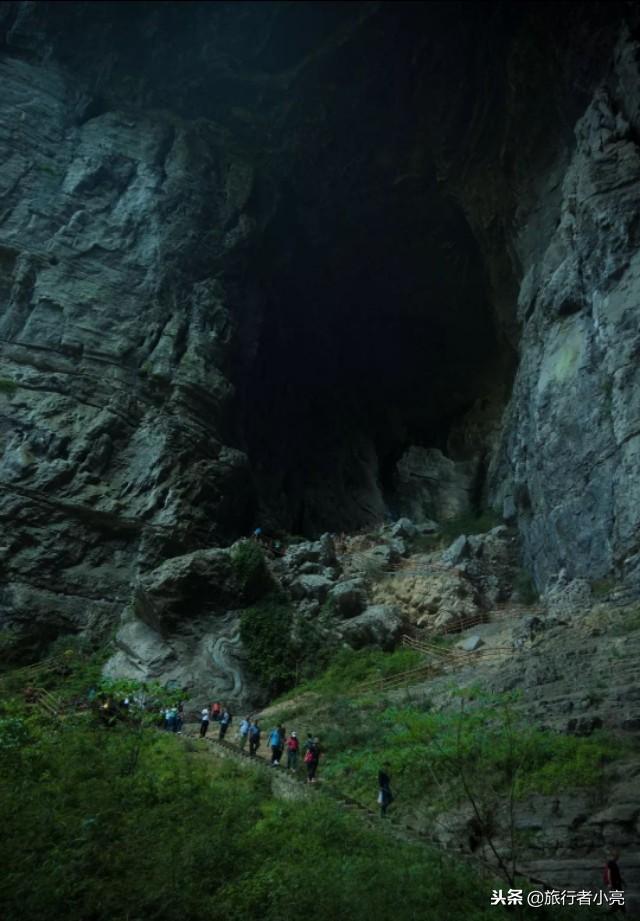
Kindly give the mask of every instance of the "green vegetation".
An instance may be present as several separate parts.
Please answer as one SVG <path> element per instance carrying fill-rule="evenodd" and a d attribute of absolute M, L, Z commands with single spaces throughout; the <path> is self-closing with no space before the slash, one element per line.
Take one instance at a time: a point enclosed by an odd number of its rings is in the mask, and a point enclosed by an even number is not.
<path fill-rule="evenodd" d="M 233 546 L 231 553 L 231 564 L 240 593 L 245 596 L 258 597 L 270 588 L 272 584 L 262 549 L 255 541 L 245 540 Z"/>
<path fill-rule="evenodd" d="M 240 636 L 243 644 L 248 653 L 248 668 L 273 697 L 306 680 L 312 678 L 325 668 L 336 648 L 337 642 L 328 627 L 332 610 L 331 604 L 326 602 L 316 619 L 301 618 L 294 626 L 294 609 L 287 597 L 278 593 L 271 593 L 241 613 Z"/>
<path fill-rule="evenodd" d="M 449 808 L 468 798 L 467 783 L 475 790 L 479 799 L 489 798 L 494 805 L 511 792 L 517 799 L 534 792 L 552 794 L 564 789 L 596 786 L 601 781 L 603 765 L 627 752 L 622 743 L 597 733 L 587 737 L 560 734 L 531 727 L 515 710 L 513 698 L 462 701 L 458 712 L 432 713 L 429 706 L 387 707 L 381 713 L 377 707 L 356 715 L 363 737 L 367 739 L 366 749 L 353 746 L 351 718 L 343 721 L 340 711 L 332 716 L 332 747 L 337 753 L 326 766 L 325 773 L 358 796 L 367 796 L 381 762 L 389 761 L 406 801 L 414 797 L 426 797 L 435 811 Z"/>
<path fill-rule="evenodd" d="M 493 528 L 503 523 L 502 518 L 491 510 L 487 509 L 480 512 L 470 513 L 441 523 L 441 533 L 446 542 L 450 543 L 458 537 L 463 534 L 467 535 L 485 533 L 489 531 Z"/>
<path fill-rule="evenodd" d="M 417 666 L 422 658 L 419 653 L 412 650 L 399 649 L 392 653 L 386 653 L 375 650 L 365 649 L 356 651 L 349 648 L 342 648 L 334 654 L 327 668 L 320 676 L 300 684 L 295 691 L 296 695 L 307 692 L 313 692 L 328 700 L 347 695 L 368 680 L 390 677 Z"/>
<path fill-rule="evenodd" d="M 4 394 L 8 396 L 12 396 L 16 391 L 18 387 L 17 383 L 11 379 L 7 378 L 0 378 L 0 394 Z"/>
<path fill-rule="evenodd" d="M 458 537 L 463 534 L 467 535 L 485 533 L 503 523 L 502 517 L 489 509 L 478 512 L 472 512 L 440 523 L 440 530 L 430 535 L 417 535 L 411 538 L 408 542 L 411 553 L 429 553 L 447 547 Z"/>
<path fill-rule="evenodd" d="M 293 615 L 293 608 L 284 595 L 272 593 L 242 612 L 240 626 L 240 637 L 248 655 L 247 667 L 272 696 L 280 693 L 292 685 L 295 679 L 295 655 L 290 638 Z"/>
<path fill-rule="evenodd" d="M 198 753 L 194 743 L 182 747 L 176 737 L 133 728 L 125 722 L 106 730 L 89 715 L 70 716 L 53 728 L 5 699 L 0 717 L 0 753 L 3 782 L 0 788 L 0 856 L 4 866 L 0 887 L 3 921 L 144 921 L 209 921 L 316 917 L 366 921 L 448 917 L 452 921 L 495 921 L 503 910 L 488 907 L 493 880 L 480 877 L 474 869 L 420 846 L 388 839 L 323 797 L 294 802 L 276 801 L 270 795 L 268 774 L 242 771 Z M 553 918 L 542 908 L 535 917 Z"/>

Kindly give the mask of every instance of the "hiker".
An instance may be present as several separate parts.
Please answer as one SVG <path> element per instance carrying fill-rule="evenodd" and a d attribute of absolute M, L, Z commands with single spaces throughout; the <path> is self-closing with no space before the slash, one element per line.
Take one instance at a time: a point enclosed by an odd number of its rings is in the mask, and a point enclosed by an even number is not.
<path fill-rule="evenodd" d="M 206 734 L 209 727 L 209 709 L 206 707 L 201 710 L 200 738 L 205 738 Z"/>
<path fill-rule="evenodd" d="M 211 719 L 216 722 L 220 721 L 221 707 L 220 702 L 214 702 L 211 706 Z"/>
<path fill-rule="evenodd" d="M 248 734 L 249 738 L 249 752 L 250 756 L 255 756 L 260 746 L 261 736 L 261 732 L 258 720 L 251 723 Z"/>
<path fill-rule="evenodd" d="M 625 882 L 622 877 L 618 863 L 619 857 L 619 850 L 612 850 L 609 855 L 604 870 L 604 883 L 609 893 L 610 898 L 615 893 L 623 896 L 625 886 Z M 623 898 L 622 903 L 616 902 L 610 905 L 609 912 L 612 913 L 619 911 L 626 915 L 626 909 Z"/>
<path fill-rule="evenodd" d="M 296 732 L 292 731 L 290 736 L 286 743 L 287 749 L 287 769 L 297 771 L 299 744 Z"/>
<path fill-rule="evenodd" d="M 269 734 L 269 745 L 271 749 L 271 762 L 272 766 L 278 766 L 282 748 L 282 739 L 279 727 L 274 727 Z"/>
<path fill-rule="evenodd" d="M 249 731 L 251 724 L 251 716 L 246 716 L 242 721 L 239 728 L 238 739 L 238 743 L 241 750 L 244 750 L 248 737 Z"/>
<path fill-rule="evenodd" d="M 230 713 L 226 707 L 225 707 L 220 718 L 219 725 L 219 741 L 223 740 L 227 730 L 232 721 L 232 717 Z"/>
<path fill-rule="evenodd" d="M 394 798 L 390 786 L 390 776 L 389 772 L 390 768 L 389 764 L 385 763 L 379 771 L 378 776 L 378 784 L 379 788 L 378 799 L 378 803 L 380 806 L 380 811 L 381 819 L 385 817 L 388 806 L 392 803 Z"/>
<path fill-rule="evenodd" d="M 317 738 L 312 738 L 305 755 L 304 760 L 307 766 L 307 783 L 316 783 L 315 776 L 317 769 L 320 756 L 319 739 Z M 307 747 L 308 739 L 304 746 Z"/>

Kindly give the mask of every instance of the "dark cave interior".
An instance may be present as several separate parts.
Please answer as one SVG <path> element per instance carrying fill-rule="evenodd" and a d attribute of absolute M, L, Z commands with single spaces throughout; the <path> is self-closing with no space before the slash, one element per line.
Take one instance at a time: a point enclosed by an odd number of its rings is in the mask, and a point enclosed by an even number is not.
<path fill-rule="evenodd" d="M 228 372 L 235 389 L 228 438 L 248 453 L 253 474 L 256 517 L 299 534 L 358 527 L 399 511 L 393 489 L 396 463 L 410 445 L 434 447 L 459 460 L 480 447 L 459 436 L 465 414 L 482 399 L 506 400 L 517 357 L 512 302 L 496 303 L 496 268 L 487 264 L 489 245 L 498 253 L 505 237 L 487 209 L 518 186 L 521 161 L 529 172 L 563 132 L 569 136 L 583 94 L 562 82 L 563 69 L 580 74 L 581 34 L 595 35 L 606 14 L 603 7 L 567 4 L 363 3 L 71 3 L 39 4 L 22 32 L 18 12 L 10 24 L 14 54 L 35 55 L 33 18 L 41 17 L 51 52 L 80 75 L 87 90 L 79 95 L 76 108 L 78 124 L 111 109 L 138 111 L 169 110 L 182 118 L 208 120 L 252 163 L 256 182 L 247 208 L 256 228 L 251 244 L 220 268 L 209 268 L 234 295 L 235 353 Z M 509 108 L 510 83 L 522 70 L 530 81 L 556 81 L 553 99 L 538 94 L 529 113 Z M 487 202 L 463 185 L 472 175 L 488 178 Z M 526 33 L 529 60 L 517 60 L 518 36 Z M 518 130 L 525 124 L 531 139 L 520 157 Z M 548 54 L 550 29 L 562 54 Z M 518 269 L 502 256 L 510 281 Z M 90 22 L 91 43 L 82 38 Z M 543 14 L 554 11 L 553 25 Z"/>

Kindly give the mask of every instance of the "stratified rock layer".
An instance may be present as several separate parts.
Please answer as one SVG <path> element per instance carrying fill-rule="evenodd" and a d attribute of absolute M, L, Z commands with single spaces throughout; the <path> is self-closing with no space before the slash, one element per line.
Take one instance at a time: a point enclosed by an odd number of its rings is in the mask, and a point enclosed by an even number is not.
<path fill-rule="evenodd" d="M 73 630 L 107 637 L 166 562 L 228 544 L 260 523 L 307 535 L 369 526 L 389 515 L 454 518 L 489 501 L 522 533 L 526 564 L 542 589 L 564 568 L 568 580 L 619 576 L 637 593 L 640 568 L 638 537 L 638 215 L 640 89 L 636 13 L 626 5 L 567 4 L 554 7 L 553 22 L 539 3 L 466 5 L 463 19 L 456 4 L 194 4 L 90 4 L 4 3 L 0 13 L 0 516 L 3 532 L 0 625 L 19 629 L 26 654 Z M 312 616 L 334 592 L 332 562 L 309 558 L 290 587 Z M 387 568 L 406 552 L 406 534 L 368 551 L 368 568 Z M 224 596 L 209 617 L 229 618 L 228 636 L 237 629 L 232 598 Z M 374 599 L 351 593 L 342 610 L 346 624 Z M 140 639 L 137 626 L 127 641 L 135 659 L 135 636 L 155 662 L 154 638 Z"/>

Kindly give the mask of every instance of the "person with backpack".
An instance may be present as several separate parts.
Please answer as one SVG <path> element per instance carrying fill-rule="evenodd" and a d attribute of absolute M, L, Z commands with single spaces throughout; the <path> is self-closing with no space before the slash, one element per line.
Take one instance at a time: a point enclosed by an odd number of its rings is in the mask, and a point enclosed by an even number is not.
<path fill-rule="evenodd" d="M 251 723 L 248 734 L 249 738 L 249 753 L 251 757 L 255 756 L 260 746 L 261 736 L 261 731 L 258 720 L 256 720 Z"/>
<path fill-rule="evenodd" d="M 320 756 L 319 739 L 316 737 L 305 743 L 305 747 L 307 748 L 304 759 L 307 769 L 307 783 L 316 783 L 316 778 L 315 777 Z"/>
<path fill-rule="evenodd" d="M 298 762 L 299 742 L 296 731 L 292 731 L 290 736 L 287 741 L 286 745 L 287 749 L 287 770 L 297 771 Z"/>
<path fill-rule="evenodd" d="M 251 724 L 251 716 L 246 716 L 242 721 L 239 728 L 238 737 L 238 742 L 240 750 L 244 750 L 249 735 L 249 731 Z"/>
<path fill-rule="evenodd" d="M 281 723 L 278 728 L 280 736 L 280 742 L 278 754 L 278 762 L 281 761 L 287 740 L 286 731 L 285 727 Z"/>
<path fill-rule="evenodd" d="M 220 717 L 219 742 L 223 740 L 225 735 L 228 728 L 232 722 L 232 717 L 230 713 L 226 707 L 225 707 Z"/>
<path fill-rule="evenodd" d="M 279 727 L 274 727 L 269 734 L 269 739 L 268 743 L 271 749 L 271 766 L 279 766 L 280 755 L 282 748 L 282 740 Z"/>
<path fill-rule="evenodd" d="M 381 818 L 386 817 L 386 811 L 388 807 L 394 800 L 390 785 L 390 766 L 386 762 L 379 771 L 378 776 L 378 785 L 379 789 L 378 796 L 378 803 L 380 806 L 380 812 Z"/>
<path fill-rule="evenodd" d="M 209 709 L 206 707 L 204 707 L 201 712 L 200 738 L 205 738 L 206 734 L 209 727 Z"/>

